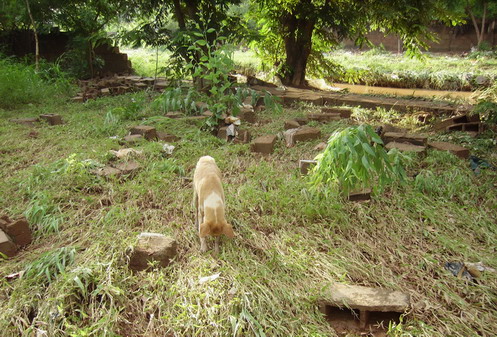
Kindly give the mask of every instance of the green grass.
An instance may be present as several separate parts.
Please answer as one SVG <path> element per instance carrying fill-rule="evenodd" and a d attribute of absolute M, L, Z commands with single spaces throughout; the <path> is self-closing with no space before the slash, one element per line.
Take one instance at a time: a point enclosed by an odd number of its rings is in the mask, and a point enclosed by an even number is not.
<path fill-rule="evenodd" d="M 441 90 L 462 90 L 471 91 L 490 86 L 497 78 L 497 59 L 494 54 L 461 57 L 454 55 L 434 54 L 426 53 L 419 59 L 373 49 L 365 52 L 355 52 L 343 50 L 338 50 L 329 54 L 327 57 L 343 67 L 341 71 L 337 71 L 336 76 L 326 79 L 330 82 L 338 82 L 402 88 L 419 88 Z M 127 53 L 137 74 L 143 76 L 154 76 L 156 57 L 155 50 L 147 48 L 140 48 L 136 49 L 126 49 L 122 51 Z M 237 72 L 247 75 L 265 77 L 261 61 L 251 49 L 236 50 L 234 56 L 235 68 Z M 161 68 L 170 60 L 167 52 L 159 51 L 159 76 L 165 76 L 165 72 Z M 487 82 L 481 85 L 476 82 L 479 75 L 487 78 Z"/>
<path fill-rule="evenodd" d="M 0 330 L 5 337 L 34 335 L 38 329 L 55 336 L 335 336 L 334 332 L 318 310 L 316 300 L 331 282 L 380 287 L 407 292 L 412 297 L 413 309 L 392 336 L 491 336 L 497 329 L 496 287 L 497 275 L 485 272 L 477 284 L 468 284 L 443 270 L 446 261 L 482 262 L 496 268 L 497 177 L 495 172 L 485 171 L 476 178 L 467 163 L 450 154 L 429 151 L 426 157 L 413 160 L 407 169 L 408 181 L 402 188 L 393 184 L 369 203 L 348 203 L 337 199 L 319 200 L 309 194 L 307 180 L 298 173 L 298 159 L 312 159 L 319 152 L 312 150 L 320 139 L 287 149 L 280 140 L 270 158 L 257 156 L 250 152 L 249 145 L 229 144 L 200 129 L 200 123 L 156 116 L 145 92 L 112 98 L 103 98 L 82 104 L 53 102 L 40 106 L 24 106 L 0 115 L 0 196 L 0 210 L 12 216 L 27 213 L 35 230 L 35 241 L 15 257 L 0 263 Z M 223 238 L 219 257 L 200 253 L 200 243 L 194 227 L 191 179 L 196 162 L 201 155 L 213 155 L 221 169 L 227 202 L 227 217 L 238 234 L 232 242 Z M 132 180 L 100 179 L 89 172 L 93 166 L 109 162 L 108 150 L 121 148 L 114 136 L 124 136 L 128 128 L 137 124 L 146 124 L 181 137 L 172 156 L 164 156 L 158 142 L 142 142 L 135 147 L 144 152 L 138 159 L 143 168 Z M 173 235 L 178 241 L 178 257 L 170 267 L 146 273 L 133 273 L 128 269 L 129 247 L 135 243 L 137 234 L 145 231 Z M 325 136 L 359 121 L 388 122 L 419 129 L 413 119 L 383 110 L 354 109 L 353 120 L 316 124 Z M 301 104 L 292 109 L 260 115 L 261 126 L 248 126 L 253 137 L 283 131 L 283 120 L 318 109 L 306 104 Z M 52 127 L 41 124 L 34 128 L 10 123 L 9 118 L 35 116 L 43 111 L 61 113 L 66 124 Z M 141 101 L 140 120 L 129 118 L 106 119 L 108 112 Z M 497 160 L 494 142 L 465 144 L 496 165 Z M 27 269 L 28 277 L 6 282 L 3 276 Z M 217 273 L 221 276 L 214 281 L 200 284 L 199 278 Z M 42 230 L 54 220 L 58 220 L 56 231 Z M 454 133 L 452 141 L 464 143 L 464 137 Z M 496 134 L 489 132 L 485 138 L 492 140 Z"/>
<path fill-rule="evenodd" d="M 157 63 L 157 76 L 165 76 L 166 74 L 164 67 L 168 62 L 170 57 L 170 53 L 166 51 L 159 49 L 157 54 L 157 49 L 147 48 L 138 48 L 134 49 L 128 48 L 123 48 L 121 52 L 126 53 L 131 61 L 132 67 L 137 75 L 148 77 L 154 77 L 156 70 L 156 61 Z"/>
<path fill-rule="evenodd" d="M 74 90 L 70 83 L 70 79 L 65 74 L 61 72 L 58 66 L 47 63 L 41 63 L 39 73 L 35 71 L 34 66 L 29 66 L 4 57 L 0 54 L 0 109 L 10 109 L 21 106 L 24 104 L 36 104 L 45 103 L 49 100 L 55 99 L 60 100 L 66 99 Z"/>
<path fill-rule="evenodd" d="M 335 78 L 330 78 L 330 81 L 347 82 L 380 86 L 387 86 L 405 88 L 419 88 L 449 90 L 473 90 L 480 87 L 476 82 L 476 78 L 481 75 L 488 78 L 487 86 L 497 79 L 497 57 L 483 56 L 475 58 L 425 53 L 421 59 L 412 59 L 400 54 L 385 52 L 378 52 L 374 50 L 363 52 L 354 52 L 342 50 L 331 52 L 328 57 L 345 68 L 343 73 Z"/>

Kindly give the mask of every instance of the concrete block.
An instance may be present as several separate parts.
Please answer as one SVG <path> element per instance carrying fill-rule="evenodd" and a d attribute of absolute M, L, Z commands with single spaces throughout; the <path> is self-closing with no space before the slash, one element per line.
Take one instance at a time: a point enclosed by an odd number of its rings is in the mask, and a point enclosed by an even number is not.
<path fill-rule="evenodd" d="M 317 121 L 320 122 L 324 122 L 337 121 L 341 119 L 341 118 L 340 114 L 328 113 L 321 113 L 317 114 L 309 114 L 308 116 L 309 120 Z"/>
<path fill-rule="evenodd" d="M 348 308 L 367 311 L 386 312 L 397 312 L 402 313 L 408 310 L 410 306 L 410 297 L 409 295 L 399 291 L 393 291 L 385 289 L 341 284 L 334 284 L 327 292 L 323 299 L 319 302 L 329 305 L 340 307 L 346 306 Z"/>
<path fill-rule="evenodd" d="M 317 163 L 317 161 L 313 160 L 300 160 L 299 162 L 299 166 L 301 174 L 306 175 L 312 167 L 316 165 Z"/>
<path fill-rule="evenodd" d="M 306 126 L 302 126 L 295 131 L 291 140 L 291 146 L 298 142 L 311 141 L 309 140 L 319 139 L 321 136 L 321 132 L 319 129 L 311 127 Z M 287 145 L 288 147 L 288 142 Z"/>
<path fill-rule="evenodd" d="M 478 133 L 481 132 L 482 128 L 481 123 L 477 122 L 472 122 L 468 123 L 460 123 L 451 125 L 446 128 L 446 131 L 459 131 L 474 132 Z"/>
<path fill-rule="evenodd" d="M 265 154 L 270 154 L 273 152 L 277 137 L 273 135 L 268 135 L 264 136 L 261 136 L 257 138 L 252 142 L 251 147 L 251 151 L 253 152 Z"/>
<path fill-rule="evenodd" d="M 126 175 L 133 175 L 137 173 L 141 168 L 140 164 L 134 161 L 130 161 L 126 162 L 115 164 L 115 168 L 121 172 L 121 174 Z"/>
<path fill-rule="evenodd" d="M 358 191 L 354 191 L 349 194 L 348 199 L 350 201 L 363 201 L 370 200 L 371 198 L 371 192 L 372 192 L 370 188 L 369 188 Z"/>
<path fill-rule="evenodd" d="M 55 114 L 51 113 L 52 114 L 44 114 L 40 115 L 40 119 L 44 120 L 50 125 L 59 125 L 63 124 L 62 118 L 59 114 Z"/>
<path fill-rule="evenodd" d="M 183 117 L 185 115 L 182 113 L 177 111 L 173 111 L 171 112 L 167 112 L 165 116 L 169 118 L 175 119 Z"/>
<path fill-rule="evenodd" d="M 241 121 L 243 121 L 249 123 L 255 123 L 257 119 L 256 116 L 254 109 L 250 106 L 250 108 L 245 106 L 244 106 L 240 108 L 240 112 L 237 117 L 239 117 Z"/>
<path fill-rule="evenodd" d="M 122 172 L 120 170 L 110 166 L 106 166 L 102 168 L 99 168 L 93 171 L 96 175 L 103 177 L 119 176 Z"/>
<path fill-rule="evenodd" d="M 323 142 L 320 143 L 314 147 L 314 150 L 318 151 L 322 151 L 326 149 L 327 145 L 327 143 Z"/>
<path fill-rule="evenodd" d="M 132 134 L 134 135 L 129 135 L 124 137 L 121 143 L 126 144 L 134 144 L 144 139 L 145 138 L 141 135 L 137 134 Z"/>
<path fill-rule="evenodd" d="M 332 324 L 335 324 L 337 328 L 348 330 L 356 335 L 363 335 L 364 329 L 372 331 L 377 330 L 383 326 L 383 329 L 388 326 L 390 321 L 398 321 L 400 314 L 409 310 L 410 306 L 410 299 L 409 295 L 398 291 L 392 291 L 384 289 L 340 284 L 334 284 L 318 302 L 320 310 L 328 316 Z M 358 326 L 354 323 L 340 317 L 347 311 L 353 310 L 352 320 L 356 320 L 355 315 L 359 314 L 359 322 Z M 385 317 L 386 319 L 378 319 L 380 317 Z M 370 320 L 375 322 L 369 322 Z"/>
<path fill-rule="evenodd" d="M 480 122 L 480 116 L 476 114 L 472 115 L 466 114 L 465 114 L 453 117 L 444 120 L 436 124 L 434 127 L 435 130 L 443 130 L 450 126 L 455 124 L 476 123 Z"/>
<path fill-rule="evenodd" d="M 142 135 L 145 139 L 150 140 L 154 140 L 158 138 L 156 129 L 152 126 L 140 125 L 141 126 L 136 126 L 131 128 L 130 131 L 131 135 L 138 134 L 138 135 Z"/>
<path fill-rule="evenodd" d="M 158 139 L 165 142 L 175 142 L 179 140 L 180 140 L 180 138 L 174 135 L 163 132 L 157 132 Z"/>
<path fill-rule="evenodd" d="M 10 257 L 14 256 L 17 252 L 17 247 L 16 245 L 4 231 L 0 229 L 0 252 L 8 257 Z"/>
<path fill-rule="evenodd" d="M 418 134 L 411 134 L 404 132 L 385 132 L 382 136 L 382 138 L 385 144 L 390 143 L 388 142 L 406 143 L 410 143 L 416 145 L 422 146 L 426 146 L 427 142 L 427 136 Z"/>
<path fill-rule="evenodd" d="M 30 126 L 34 126 L 38 121 L 39 123 L 39 118 L 17 118 L 15 119 L 10 119 L 11 122 L 15 123 Z"/>
<path fill-rule="evenodd" d="M 301 125 L 300 123 L 295 120 L 287 120 L 289 121 L 285 121 L 284 128 L 286 130 L 299 128 Z"/>
<path fill-rule="evenodd" d="M 149 262 L 158 262 L 159 267 L 166 267 L 170 264 L 172 259 L 177 256 L 177 244 L 175 239 L 161 234 L 153 233 L 141 233 L 138 237 L 138 241 L 134 248 L 130 258 L 129 268 L 138 272 L 149 268 Z"/>
<path fill-rule="evenodd" d="M 238 133 L 234 141 L 236 143 L 250 143 L 251 139 L 251 135 L 249 131 L 247 130 L 238 130 Z"/>
<path fill-rule="evenodd" d="M 32 241 L 32 232 L 26 219 L 22 218 L 15 221 L 6 224 L 4 231 L 12 240 L 16 245 L 21 246 L 29 245 Z"/>
<path fill-rule="evenodd" d="M 352 113 L 352 109 L 348 108 L 336 107 L 323 107 L 321 110 L 322 113 L 338 114 L 341 118 L 350 118 L 350 117 Z"/>
<path fill-rule="evenodd" d="M 409 152 L 424 153 L 426 152 L 426 147 L 424 146 L 414 145 L 410 143 L 388 142 L 385 147 L 388 150 L 395 148 L 401 151 Z"/>
<path fill-rule="evenodd" d="M 429 141 L 428 146 L 437 150 L 444 151 L 448 151 L 459 157 L 463 159 L 467 159 L 469 156 L 469 149 L 467 149 L 461 146 L 454 144 L 446 142 L 430 142 Z"/>

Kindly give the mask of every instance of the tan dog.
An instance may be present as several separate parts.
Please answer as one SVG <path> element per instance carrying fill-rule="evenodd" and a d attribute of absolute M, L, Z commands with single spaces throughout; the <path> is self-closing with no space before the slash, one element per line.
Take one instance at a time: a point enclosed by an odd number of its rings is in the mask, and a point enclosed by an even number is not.
<path fill-rule="evenodd" d="M 219 237 L 223 234 L 230 238 L 234 237 L 233 227 L 225 220 L 225 202 L 224 193 L 221 182 L 221 173 L 213 158 L 209 156 L 202 156 L 199 160 L 196 166 L 193 183 L 194 185 L 194 201 L 196 212 L 196 225 L 198 229 L 201 243 L 201 252 L 207 251 L 206 236 L 215 236 L 215 252 L 219 253 Z"/>

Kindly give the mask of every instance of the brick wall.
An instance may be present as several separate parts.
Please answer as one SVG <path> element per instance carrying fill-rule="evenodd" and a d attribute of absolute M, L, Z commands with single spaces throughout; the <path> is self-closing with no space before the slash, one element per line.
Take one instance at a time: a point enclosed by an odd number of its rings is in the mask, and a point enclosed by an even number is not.
<path fill-rule="evenodd" d="M 457 27 L 449 27 L 442 25 L 436 25 L 431 28 L 433 32 L 437 33 L 439 41 L 437 42 L 429 42 L 429 52 L 453 52 L 457 53 L 470 51 L 477 44 L 476 35 L 473 25 L 469 24 L 465 24 Z M 395 35 L 384 36 L 382 32 L 375 31 L 368 34 L 367 36 L 371 41 L 375 45 L 383 44 L 386 50 L 397 52 L 399 48 L 399 38 Z M 489 30 L 486 34 L 485 39 L 490 45 L 497 46 L 497 22 L 493 27 L 491 21 L 488 25 Z M 343 42 L 344 48 L 357 49 L 352 40 L 347 40 Z M 400 42 L 400 48 L 402 48 L 402 42 Z M 362 49 L 368 49 L 365 45 Z"/>

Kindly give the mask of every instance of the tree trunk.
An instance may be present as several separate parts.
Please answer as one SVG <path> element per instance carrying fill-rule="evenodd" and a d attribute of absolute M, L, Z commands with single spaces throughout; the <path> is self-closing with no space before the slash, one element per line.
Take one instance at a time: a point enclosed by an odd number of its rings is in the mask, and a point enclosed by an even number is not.
<path fill-rule="evenodd" d="M 35 22 L 30 9 L 29 1 L 25 0 L 28 13 L 28 14 L 30 18 L 33 29 L 35 40 L 35 69 L 38 73 L 39 67 L 39 61 L 40 57 L 39 50 L 39 43 L 37 31 Z"/>
<path fill-rule="evenodd" d="M 282 84 L 295 87 L 305 87 L 307 84 L 305 79 L 307 63 L 312 47 L 312 36 L 315 24 L 315 20 L 303 19 L 305 18 L 300 19 L 291 14 L 288 14 L 282 19 L 282 23 L 286 31 L 286 35 L 284 39 L 285 46 L 286 58 L 281 71 Z"/>
<path fill-rule="evenodd" d="M 485 36 L 486 15 L 488 3 L 484 1 L 483 6 L 483 11 L 481 28 L 479 27 L 476 19 L 470 7 L 467 7 L 466 10 L 472 21 L 473 25 L 475 29 L 477 40 L 477 46 L 478 48 L 483 41 Z"/>

